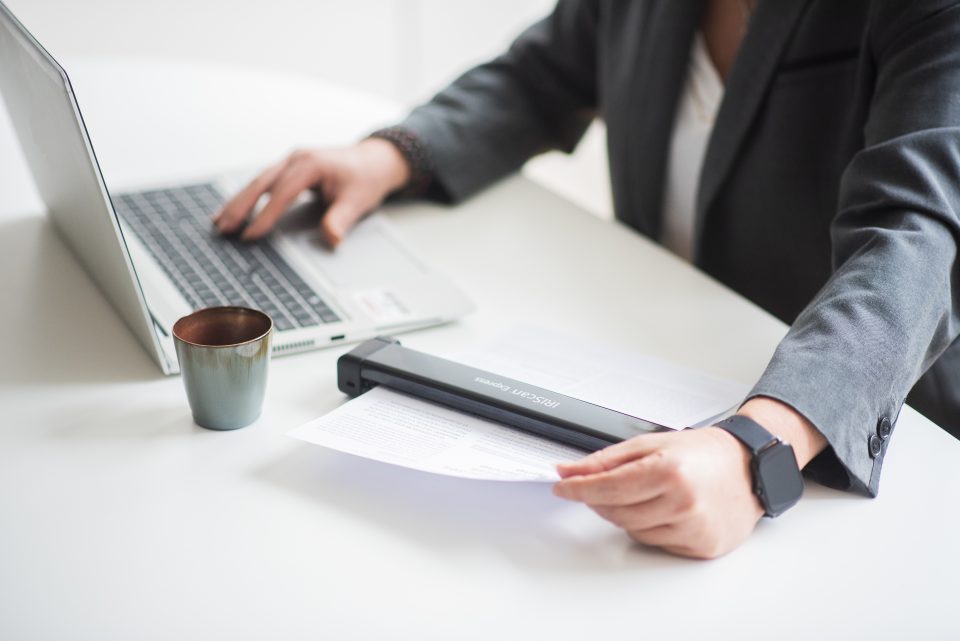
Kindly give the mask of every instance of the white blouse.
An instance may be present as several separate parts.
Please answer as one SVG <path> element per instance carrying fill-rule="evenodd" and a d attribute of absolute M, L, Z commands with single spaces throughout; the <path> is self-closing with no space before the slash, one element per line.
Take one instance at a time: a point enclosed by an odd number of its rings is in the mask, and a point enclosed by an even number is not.
<path fill-rule="evenodd" d="M 694 250 L 695 204 L 703 161 L 714 123 L 724 92 L 724 87 L 722 79 L 711 61 L 702 36 L 699 30 L 695 35 L 686 78 L 678 104 L 669 151 L 664 195 L 661 243 L 674 253 L 692 263 Z"/>

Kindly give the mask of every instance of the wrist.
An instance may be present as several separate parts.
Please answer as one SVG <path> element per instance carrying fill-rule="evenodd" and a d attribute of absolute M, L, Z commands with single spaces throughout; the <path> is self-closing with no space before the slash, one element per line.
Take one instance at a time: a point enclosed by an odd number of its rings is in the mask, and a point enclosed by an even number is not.
<path fill-rule="evenodd" d="M 778 516 L 795 505 L 802 497 L 804 486 L 796 453 L 792 445 L 772 433 L 750 417 L 740 414 L 736 414 L 720 421 L 716 426 L 729 433 L 739 441 L 750 454 L 750 472 L 753 493 L 757 496 L 766 516 L 773 517 Z"/>
<path fill-rule="evenodd" d="M 357 148 L 363 153 L 364 161 L 368 167 L 373 169 L 377 176 L 385 194 L 402 189 L 408 184 L 411 178 L 411 169 L 407 160 L 394 144 L 382 138 L 368 138 L 357 143 Z"/>
<path fill-rule="evenodd" d="M 395 126 L 377 130 L 369 135 L 368 139 L 380 140 L 389 143 L 403 159 L 405 172 L 403 183 L 393 191 L 398 195 L 402 197 L 417 197 L 425 195 L 430 191 L 434 183 L 434 174 L 433 163 L 430 151 L 422 142 L 414 132 L 401 126 Z"/>
<path fill-rule="evenodd" d="M 811 422 L 789 405 L 773 398 L 759 396 L 748 400 L 736 413 L 751 419 L 783 441 L 791 444 L 799 466 L 802 470 L 809 462 L 827 446 L 827 441 Z"/>

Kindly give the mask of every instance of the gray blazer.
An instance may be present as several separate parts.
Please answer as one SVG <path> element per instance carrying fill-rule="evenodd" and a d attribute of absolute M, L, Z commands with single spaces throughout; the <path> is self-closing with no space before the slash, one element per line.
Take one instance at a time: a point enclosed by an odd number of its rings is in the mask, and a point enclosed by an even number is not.
<path fill-rule="evenodd" d="M 831 446 L 807 468 L 820 482 L 875 495 L 890 428 L 912 388 L 911 404 L 960 437 L 960 271 L 956 264 L 960 214 L 960 3 L 940 1 L 762 0 L 756 8 L 730 76 L 703 167 L 696 208 L 696 265 L 792 325 L 751 394 L 775 397 L 797 409 L 825 435 Z M 431 152 L 435 179 L 451 200 L 459 200 L 520 167 L 529 157 L 548 149 L 572 150 L 593 117 L 606 121 L 616 218 L 653 239 L 660 238 L 665 158 L 692 40 L 702 12 L 702 0 L 561 0 L 553 14 L 524 32 L 504 55 L 465 74 L 401 123 Z"/>

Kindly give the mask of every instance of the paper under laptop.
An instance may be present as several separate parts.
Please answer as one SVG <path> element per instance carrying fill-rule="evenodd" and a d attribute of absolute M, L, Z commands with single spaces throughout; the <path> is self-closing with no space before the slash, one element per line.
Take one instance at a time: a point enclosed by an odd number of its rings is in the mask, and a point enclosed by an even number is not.
<path fill-rule="evenodd" d="M 483 480 L 552 482 L 558 479 L 555 464 L 583 457 L 584 451 L 384 388 L 375 388 L 329 413 L 291 431 L 291 437 L 357 456 L 432 473 Z M 733 410 L 749 391 L 748 386 L 642 354 L 531 327 L 519 327 L 476 349 L 452 359 L 676 429 L 710 423 Z"/>

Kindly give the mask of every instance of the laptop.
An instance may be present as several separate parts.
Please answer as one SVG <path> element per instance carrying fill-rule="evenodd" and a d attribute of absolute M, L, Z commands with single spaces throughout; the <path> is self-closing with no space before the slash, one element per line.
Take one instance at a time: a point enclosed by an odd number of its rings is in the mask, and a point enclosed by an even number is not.
<path fill-rule="evenodd" d="M 274 355 L 293 353 L 448 322 L 470 312 L 473 304 L 450 281 L 424 264 L 383 217 L 375 214 L 362 221 L 334 252 L 321 244 L 317 227 L 320 204 L 303 203 L 291 212 L 268 239 L 249 244 L 216 234 L 209 218 L 243 182 L 237 175 L 112 194 L 104 180 L 67 73 L 0 1 L 0 89 L 37 188 L 58 231 L 125 322 L 167 375 L 179 371 L 171 330 L 176 319 L 198 308 L 220 305 L 238 305 L 260 309 L 274 318 Z"/>

